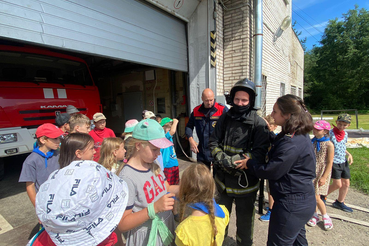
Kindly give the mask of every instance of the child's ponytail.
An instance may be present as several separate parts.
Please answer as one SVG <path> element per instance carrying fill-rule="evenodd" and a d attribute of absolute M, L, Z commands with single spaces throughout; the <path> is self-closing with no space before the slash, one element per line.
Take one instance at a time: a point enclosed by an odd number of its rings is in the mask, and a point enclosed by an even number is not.
<path fill-rule="evenodd" d="M 215 218 L 214 205 L 213 199 L 206 201 L 205 203 L 209 211 L 209 215 L 211 224 L 212 225 L 213 233 L 212 232 L 213 243 L 210 245 L 214 246 L 217 246 L 216 240 L 216 236 L 218 232 L 217 229 L 215 222 Z"/>
<path fill-rule="evenodd" d="M 114 151 L 119 149 L 121 144 L 125 143 L 124 142 L 121 138 L 105 138 L 102 143 L 100 151 L 100 158 L 98 162 L 99 163 L 109 170 L 112 170 L 112 168 L 117 162 L 116 158 L 114 155 Z"/>

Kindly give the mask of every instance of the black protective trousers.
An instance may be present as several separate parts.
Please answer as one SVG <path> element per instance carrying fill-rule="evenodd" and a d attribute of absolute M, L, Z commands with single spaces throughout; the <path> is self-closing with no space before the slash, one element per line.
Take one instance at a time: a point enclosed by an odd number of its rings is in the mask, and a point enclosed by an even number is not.
<path fill-rule="evenodd" d="M 237 245 L 240 246 L 251 246 L 253 243 L 254 218 L 255 214 L 255 209 L 256 191 L 245 197 L 230 197 L 224 190 L 219 196 L 217 203 L 223 205 L 229 210 L 229 216 L 231 216 L 232 207 L 233 201 L 235 201 L 236 217 L 237 235 L 236 233 Z M 225 236 L 226 237 L 228 233 L 228 227 L 227 225 Z"/>

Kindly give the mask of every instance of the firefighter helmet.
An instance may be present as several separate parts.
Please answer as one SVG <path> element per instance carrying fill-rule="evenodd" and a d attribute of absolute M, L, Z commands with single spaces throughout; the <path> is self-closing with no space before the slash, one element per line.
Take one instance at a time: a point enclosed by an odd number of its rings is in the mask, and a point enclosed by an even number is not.
<path fill-rule="evenodd" d="M 256 93 L 255 88 L 255 84 L 251 81 L 249 79 L 245 78 L 245 79 L 240 80 L 234 84 L 234 85 L 231 90 L 227 99 L 227 103 L 231 105 L 233 105 L 233 103 L 234 97 L 237 91 L 244 91 L 248 93 L 250 97 L 250 106 L 253 107 L 255 102 Z"/>

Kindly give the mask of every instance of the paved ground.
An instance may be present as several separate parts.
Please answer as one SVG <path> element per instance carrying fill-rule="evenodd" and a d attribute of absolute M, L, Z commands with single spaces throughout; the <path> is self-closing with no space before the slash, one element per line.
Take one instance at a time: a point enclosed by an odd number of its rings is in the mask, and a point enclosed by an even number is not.
<path fill-rule="evenodd" d="M 8 161 L 6 165 L 6 175 L 4 180 L 0 181 L 0 246 L 17 245 L 25 245 L 28 241 L 38 230 L 38 221 L 31 203 L 25 191 L 25 183 L 17 183 L 24 157 L 22 158 L 14 158 Z M 369 233 L 369 227 L 355 224 L 343 220 L 333 219 L 334 229 L 328 232 L 323 230 L 321 224 L 313 228 L 307 227 L 307 236 L 310 245 L 340 245 L 345 246 L 368 245 Z M 259 221 L 260 214 L 255 214 L 254 243 L 255 246 L 266 245 L 267 237 L 268 223 Z M 347 203 L 351 203 L 361 207 L 369 208 L 368 196 L 354 190 L 350 189 L 347 199 Z M 333 213 L 349 217 L 360 221 L 369 222 L 369 213 L 355 210 L 353 214 L 348 214 L 328 206 L 328 213 Z M 229 229 L 229 237 L 224 241 L 224 246 L 236 246 L 235 237 L 236 232 L 235 221 L 235 214 L 232 212 Z M 179 159 L 181 173 L 191 162 Z M 330 198 L 333 199 L 337 196 L 337 192 L 332 194 Z"/>

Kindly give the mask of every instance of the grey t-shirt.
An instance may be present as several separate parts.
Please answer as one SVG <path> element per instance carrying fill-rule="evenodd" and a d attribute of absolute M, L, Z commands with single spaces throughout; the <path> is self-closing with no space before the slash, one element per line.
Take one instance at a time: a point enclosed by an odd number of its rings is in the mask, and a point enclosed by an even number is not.
<path fill-rule="evenodd" d="M 59 158 L 59 151 L 55 151 L 53 156 L 47 159 L 47 167 L 45 167 L 45 158 L 38 154 L 33 152 L 27 157 L 23 164 L 21 174 L 18 182 L 33 182 L 35 185 L 36 192 L 38 192 L 39 188 L 48 178 L 51 173 L 56 170 L 60 167 L 58 162 Z"/>
<path fill-rule="evenodd" d="M 150 170 L 144 171 L 138 170 L 127 164 L 123 168 L 119 175 L 127 184 L 129 192 L 129 196 L 126 210 L 132 209 L 133 213 L 141 210 L 147 207 L 151 203 L 155 202 L 168 192 L 165 183 L 166 179 L 162 170 L 157 176 Z M 136 245 L 147 245 L 152 221 L 149 220 L 128 232 L 127 241 L 127 246 Z M 173 234 L 174 236 L 175 225 L 172 211 L 165 211 L 157 214 L 162 220 Z M 159 246 L 163 244 L 158 233 L 156 245 Z"/>

